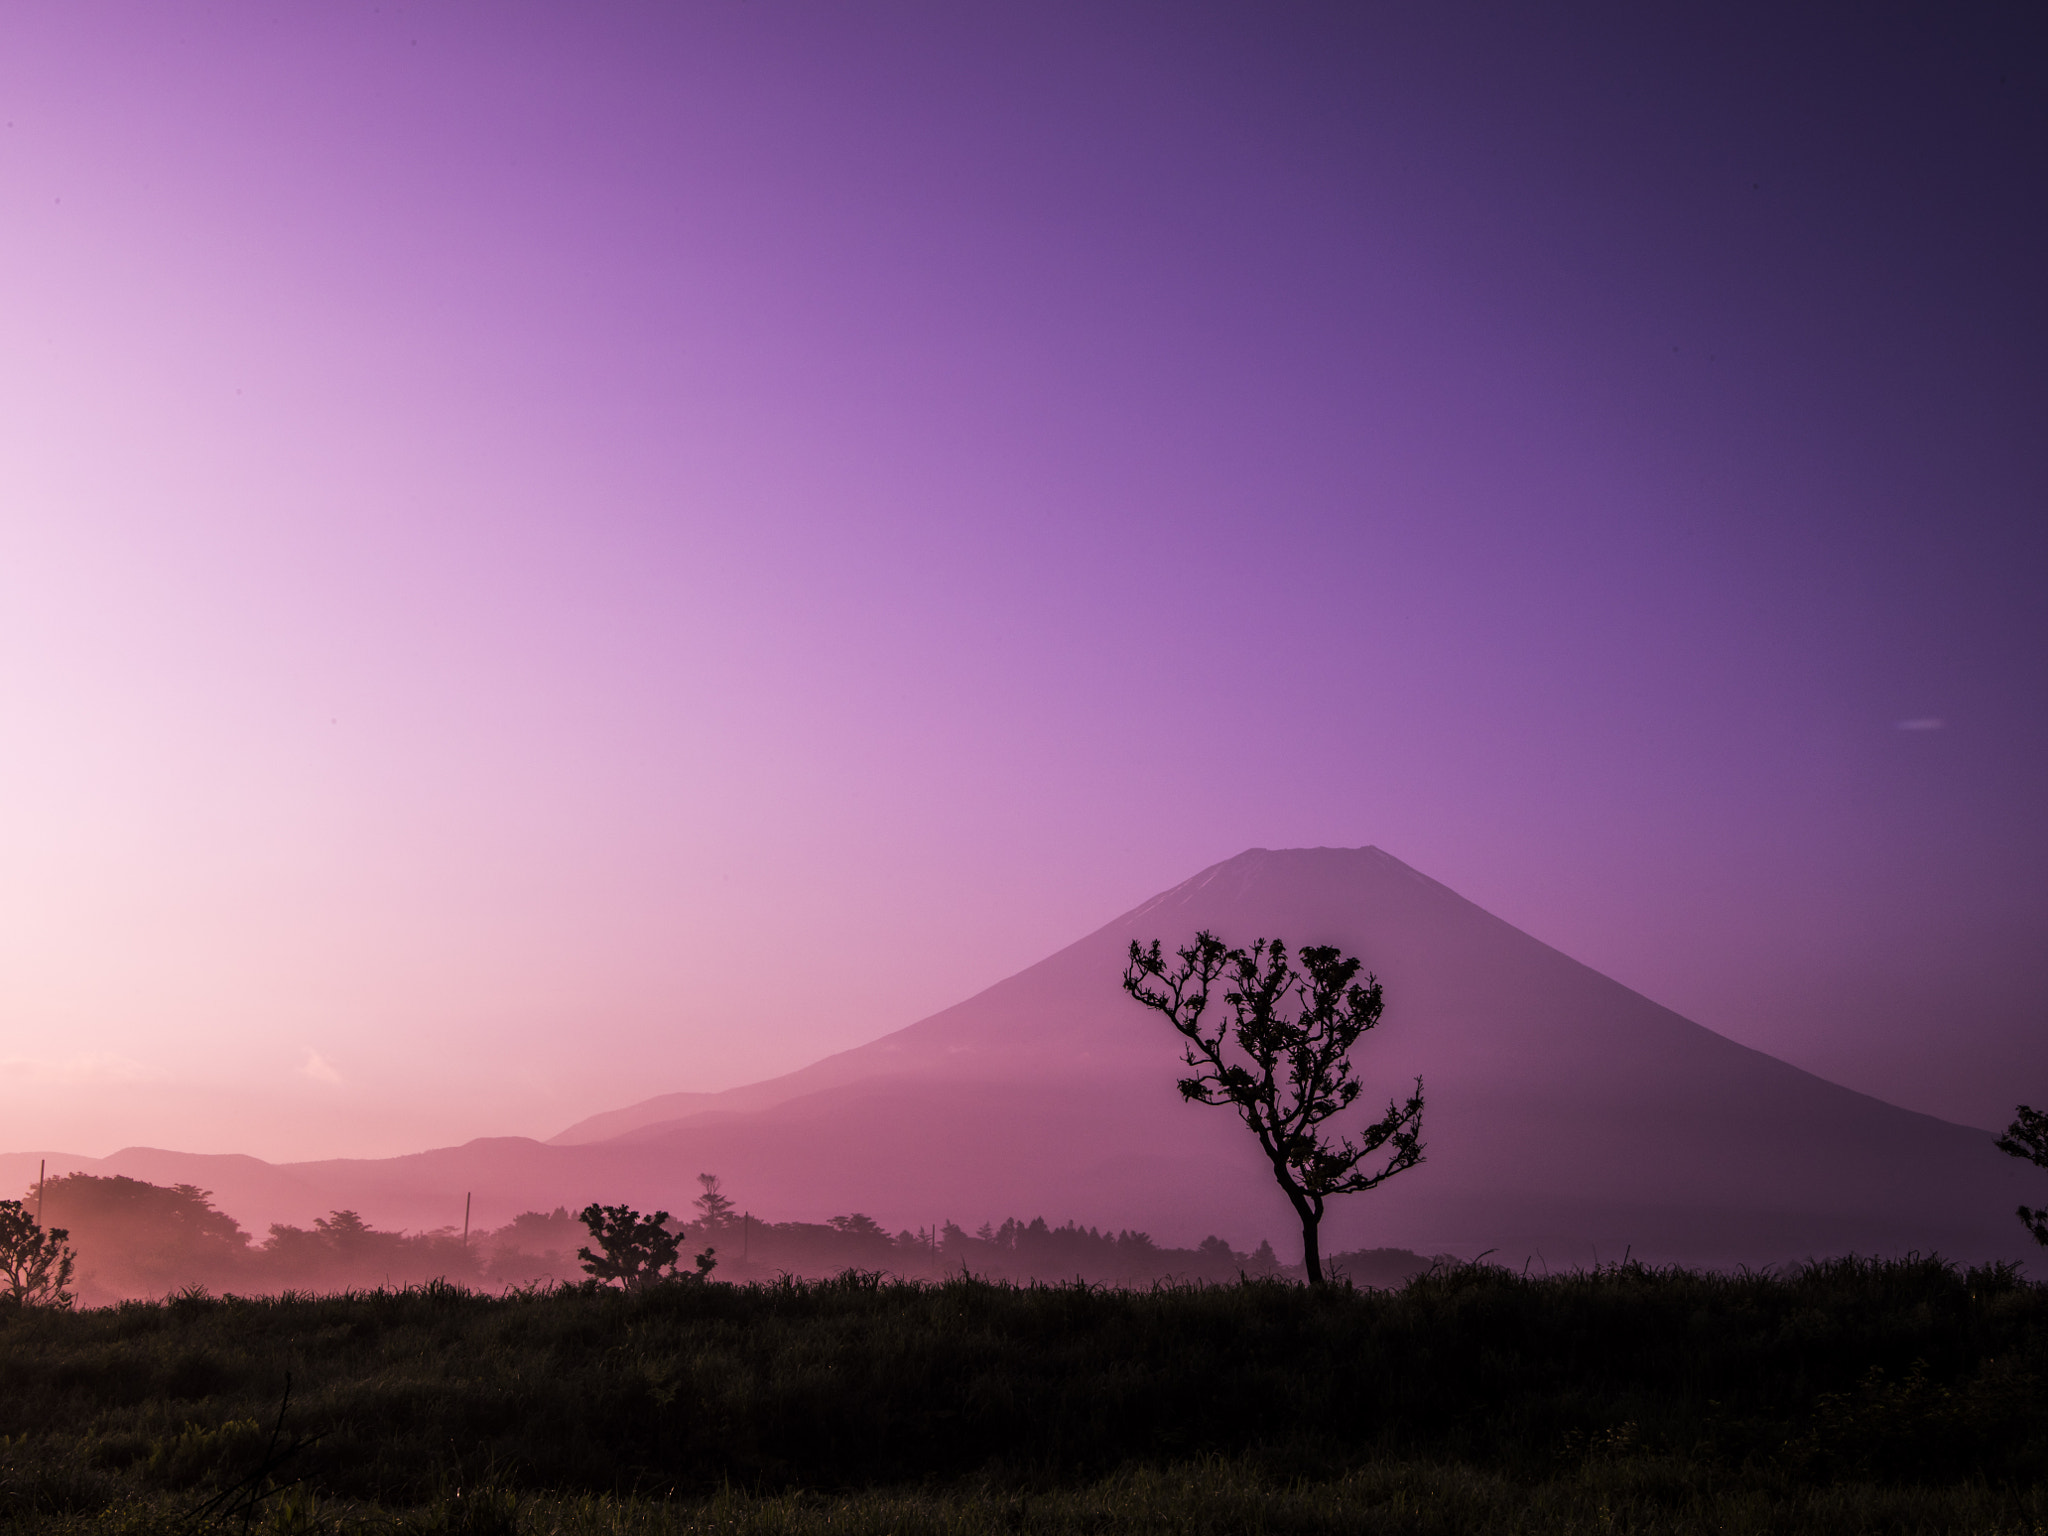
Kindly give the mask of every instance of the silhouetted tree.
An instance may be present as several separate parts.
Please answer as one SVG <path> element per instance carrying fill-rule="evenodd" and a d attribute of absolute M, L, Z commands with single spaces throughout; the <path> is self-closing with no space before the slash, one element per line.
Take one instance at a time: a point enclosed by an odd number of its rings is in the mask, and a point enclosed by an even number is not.
<path fill-rule="evenodd" d="M 603 1252 L 594 1254 L 588 1246 L 577 1249 L 584 1270 L 600 1281 L 616 1280 L 629 1291 L 644 1288 L 671 1276 L 677 1263 L 684 1229 L 668 1230 L 669 1213 L 660 1210 L 645 1218 L 626 1205 L 606 1206 L 593 1203 L 578 1214 Z M 715 1250 L 708 1247 L 694 1257 L 697 1279 L 703 1279 L 716 1266 Z"/>
<path fill-rule="evenodd" d="M 0 1201 L 0 1285 L 5 1287 L 0 1299 L 17 1306 L 44 1305 L 68 1308 L 73 1299 L 67 1288 L 76 1260 L 72 1250 L 65 1245 L 70 1233 L 62 1228 L 43 1229 L 20 1201 Z"/>
<path fill-rule="evenodd" d="M 131 1178 L 77 1173 L 51 1177 L 41 1191 L 44 1220 L 68 1229 L 78 1260 L 78 1292 L 87 1306 L 126 1296 L 162 1294 L 168 1289 L 196 1284 L 230 1286 L 242 1276 L 249 1253 L 249 1237 L 232 1218 L 212 1206 L 210 1192 L 187 1183 L 166 1187 Z"/>
<path fill-rule="evenodd" d="M 698 1211 L 700 1227 L 712 1232 L 720 1231 L 734 1224 L 738 1214 L 733 1200 L 722 1193 L 720 1177 L 714 1174 L 700 1173 L 697 1178 L 703 1192 L 694 1201 Z"/>
<path fill-rule="evenodd" d="M 828 1218 L 827 1225 L 836 1231 L 851 1237 L 887 1240 L 888 1233 L 874 1218 L 863 1213 L 845 1215 Z"/>
<path fill-rule="evenodd" d="M 485 1235 L 484 1244 L 490 1256 L 490 1276 L 498 1281 L 523 1282 L 564 1276 L 576 1267 L 573 1255 L 578 1238 L 584 1235 L 576 1219 L 562 1206 L 550 1213 L 525 1211 L 504 1227 Z"/>
<path fill-rule="evenodd" d="M 2017 1117 L 1995 1144 L 2010 1155 L 2027 1159 L 2040 1166 L 2048 1169 L 2048 1114 L 2022 1104 L 2017 1107 Z M 2038 1242 L 2048 1247 L 2048 1209 L 2035 1209 L 2021 1204 L 2016 1214 Z"/>
<path fill-rule="evenodd" d="M 1178 1082 L 1188 1101 L 1234 1106 L 1257 1139 L 1303 1228 L 1304 1268 L 1311 1283 L 1323 1284 L 1318 1229 L 1329 1197 L 1368 1190 L 1421 1161 L 1422 1080 L 1405 1103 L 1390 1101 L 1386 1115 L 1365 1128 L 1358 1142 L 1325 1133 L 1324 1123 L 1353 1104 L 1362 1091 L 1348 1058 L 1352 1047 L 1381 1017 L 1384 996 L 1375 976 L 1358 983 L 1362 962 L 1329 945 L 1304 947 L 1293 964 L 1282 941 L 1260 939 L 1248 950 L 1232 948 L 1203 930 L 1170 970 L 1156 939 L 1148 948 L 1132 942 L 1122 985 L 1135 1000 L 1164 1014 L 1187 1041 L 1183 1058 L 1194 1074 Z M 1213 991 L 1220 982 L 1228 1017 L 1212 1026 L 1205 1021 Z M 1385 1161 L 1368 1170 L 1360 1165 L 1383 1151 Z"/>
<path fill-rule="evenodd" d="M 1277 1274 L 1281 1267 L 1281 1263 L 1269 1239 L 1261 1238 L 1257 1247 L 1246 1259 L 1243 1269 L 1246 1274 L 1256 1277 L 1265 1277 Z"/>
<path fill-rule="evenodd" d="M 374 1249 L 378 1238 L 397 1235 L 377 1232 L 354 1209 L 337 1209 L 324 1218 L 314 1218 L 314 1229 L 336 1253 L 352 1256 Z"/>

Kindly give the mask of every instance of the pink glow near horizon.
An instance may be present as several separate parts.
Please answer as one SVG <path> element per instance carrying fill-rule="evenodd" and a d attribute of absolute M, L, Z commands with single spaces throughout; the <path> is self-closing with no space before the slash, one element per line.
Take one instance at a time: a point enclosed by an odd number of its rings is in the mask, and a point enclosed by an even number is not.
<path fill-rule="evenodd" d="M 596 1108 L 785 1071 L 950 1003 L 1243 846 L 1377 843 L 1532 932 L 1719 1030 L 1918 1108 L 1988 1121 L 2025 1080 L 2044 1081 L 2043 558 L 2041 84 L 1988 84 L 2011 39 L 1875 27 L 1845 49 L 1831 32 L 1603 30 L 1602 41 L 1446 12 L 1016 7 L 1008 17 L 921 6 L 252 8 L 91 5 L 14 12 L 0 26 L 0 719 L 0 1151 L 154 1144 L 279 1156 L 383 1153 L 489 1134 L 548 1134 Z"/>

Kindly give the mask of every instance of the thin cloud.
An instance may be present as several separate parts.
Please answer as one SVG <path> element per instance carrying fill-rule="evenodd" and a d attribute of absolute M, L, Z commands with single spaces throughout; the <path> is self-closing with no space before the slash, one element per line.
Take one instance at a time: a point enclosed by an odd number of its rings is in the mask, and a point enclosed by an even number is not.
<path fill-rule="evenodd" d="M 1908 732 L 1940 731 L 1946 729 L 1946 721 L 1938 717 L 1913 717 L 1895 722 L 1895 729 Z"/>
<path fill-rule="evenodd" d="M 300 1070 L 302 1074 L 315 1080 L 332 1084 L 340 1084 L 343 1080 L 339 1071 L 316 1052 L 309 1050 L 306 1061 Z"/>

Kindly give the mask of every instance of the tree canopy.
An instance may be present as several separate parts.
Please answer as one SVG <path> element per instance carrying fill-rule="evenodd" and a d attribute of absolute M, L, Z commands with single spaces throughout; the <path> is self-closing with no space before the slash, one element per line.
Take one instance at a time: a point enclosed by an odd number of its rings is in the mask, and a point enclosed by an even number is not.
<path fill-rule="evenodd" d="M 2016 1118 L 1994 1144 L 2010 1155 L 2027 1159 L 2040 1166 L 2048 1169 L 2048 1114 L 2022 1104 L 2017 1107 Z M 2038 1242 L 2048 1247 L 2048 1209 L 2036 1209 L 2022 1204 L 2017 1209 L 2017 1216 Z"/>
<path fill-rule="evenodd" d="M 0 1300 L 17 1306 L 46 1306 L 69 1307 L 73 1299 L 68 1287 L 76 1257 L 66 1243 L 69 1233 L 63 1228 L 44 1229 L 21 1201 L 0 1200 Z"/>
<path fill-rule="evenodd" d="M 607 1206 L 593 1203 L 578 1214 L 602 1251 L 581 1247 L 577 1255 L 587 1273 L 601 1282 L 616 1281 L 627 1290 L 639 1290 L 674 1276 L 685 1229 L 678 1225 L 671 1231 L 669 1213 L 661 1210 L 644 1217 L 627 1205 Z M 694 1257 L 695 1279 L 705 1278 L 716 1265 L 715 1251 L 708 1247 Z"/>
<path fill-rule="evenodd" d="M 1390 1101 L 1385 1115 L 1361 1128 L 1356 1140 L 1325 1130 L 1326 1123 L 1353 1105 L 1363 1091 L 1349 1058 L 1352 1048 L 1381 1018 L 1385 999 L 1377 978 L 1368 973 L 1361 982 L 1362 962 L 1333 946 L 1304 946 L 1293 959 L 1283 941 L 1259 939 L 1249 949 L 1234 948 L 1204 930 L 1170 964 L 1156 939 L 1148 947 L 1132 942 L 1122 985 L 1136 1001 L 1165 1015 L 1185 1041 L 1183 1060 L 1191 1072 L 1178 1083 L 1188 1101 L 1234 1107 L 1255 1137 L 1303 1227 L 1304 1267 L 1312 1283 L 1323 1283 L 1318 1230 L 1329 1198 L 1368 1190 L 1421 1162 L 1422 1078 L 1405 1101 Z M 1224 1009 L 1212 1020 L 1209 1004 L 1220 985 Z"/>

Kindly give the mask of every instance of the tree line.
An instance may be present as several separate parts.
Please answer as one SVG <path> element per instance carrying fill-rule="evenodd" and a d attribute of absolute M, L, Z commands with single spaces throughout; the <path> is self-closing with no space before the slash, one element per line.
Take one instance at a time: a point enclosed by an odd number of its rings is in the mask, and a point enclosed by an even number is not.
<path fill-rule="evenodd" d="M 1010 1218 L 970 1230 L 951 1220 L 891 1231 L 866 1213 L 853 1212 L 821 1222 L 767 1220 L 739 1208 L 714 1175 L 702 1175 L 684 1218 L 614 1206 L 524 1212 L 496 1228 L 402 1232 L 377 1228 L 352 1209 L 335 1210 L 307 1225 L 272 1224 L 260 1241 L 214 1204 L 211 1192 L 189 1184 L 162 1186 L 127 1177 L 78 1173 L 51 1177 L 19 1201 L 0 1201 L 0 1298 L 52 1300 L 66 1291 L 85 1306 L 192 1290 L 250 1295 L 394 1288 L 443 1280 L 483 1290 L 585 1282 L 625 1283 L 679 1273 L 739 1282 L 869 1271 L 911 1279 L 938 1279 L 967 1272 L 987 1279 L 1129 1285 L 1300 1274 L 1263 1241 L 1244 1251 L 1213 1235 L 1192 1248 L 1160 1244 L 1145 1232 Z M 1429 1262 L 1404 1250 L 1373 1250 L 1333 1260 L 1363 1284 L 1396 1285 Z"/>

